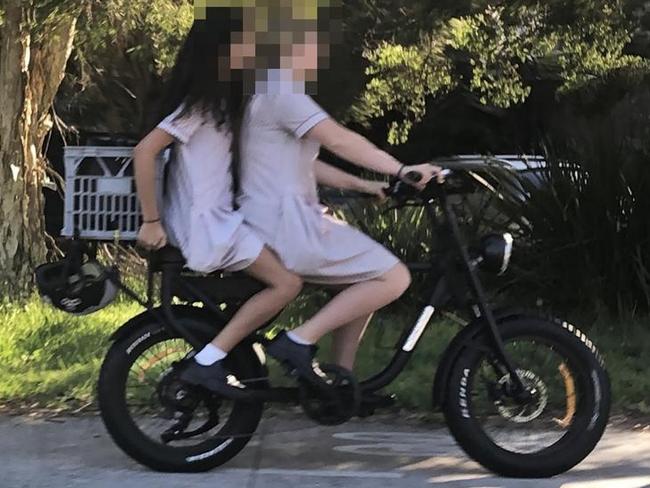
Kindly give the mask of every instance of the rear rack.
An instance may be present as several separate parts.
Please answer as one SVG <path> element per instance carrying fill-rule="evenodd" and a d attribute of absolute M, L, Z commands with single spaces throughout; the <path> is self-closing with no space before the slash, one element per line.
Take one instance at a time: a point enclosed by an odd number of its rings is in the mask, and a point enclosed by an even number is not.
<path fill-rule="evenodd" d="M 61 232 L 62 236 L 96 240 L 116 240 L 131 241 L 136 239 L 142 219 L 139 202 L 136 194 L 133 170 L 133 147 L 81 146 L 66 146 L 64 151 L 65 173 L 64 225 Z M 157 190 L 159 206 L 162 202 L 162 183 L 164 168 L 170 152 L 164 151 L 158 159 L 157 172 Z"/>

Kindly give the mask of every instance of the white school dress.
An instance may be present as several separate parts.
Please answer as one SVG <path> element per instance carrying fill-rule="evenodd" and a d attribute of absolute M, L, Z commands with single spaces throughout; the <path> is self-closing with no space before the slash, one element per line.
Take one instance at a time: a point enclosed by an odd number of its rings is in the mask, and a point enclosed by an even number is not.
<path fill-rule="evenodd" d="M 176 138 L 173 157 L 168 165 L 167 185 L 163 201 L 163 224 L 168 235 L 169 243 L 180 249 L 186 260 L 188 268 L 207 273 L 222 269 L 232 271 L 244 269 L 257 259 L 263 247 L 263 243 L 243 221 L 243 216 L 233 209 L 231 166 L 231 138 L 229 132 L 216 126 L 210 118 L 196 112 L 177 118 L 183 107 L 179 108 L 156 126 Z"/>
<path fill-rule="evenodd" d="M 242 132 L 242 153 L 241 190 L 238 201 L 245 220 L 255 231 L 279 256 L 285 266 L 308 282 L 323 284 L 352 284 L 381 276 L 400 261 L 384 247 L 353 227 L 324 213 L 325 209 L 319 202 L 313 164 L 319 153 L 319 144 L 302 137 L 315 125 L 328 117 L 327 113 L 307 95 L 290 93 L 253 96 L 247 109 Z"/>

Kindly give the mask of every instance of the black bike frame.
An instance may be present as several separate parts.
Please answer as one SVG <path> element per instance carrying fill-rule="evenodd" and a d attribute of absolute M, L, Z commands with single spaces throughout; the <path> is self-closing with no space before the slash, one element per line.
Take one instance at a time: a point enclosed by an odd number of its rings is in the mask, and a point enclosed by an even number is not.
<path fill-rule="evenodd" d="M 512 379 L 515 392 L 523 392 L 525 388 L 506 353 L 493 313 L 488 304 L 484 290 L 463 240 L 455 213 L 449 201 L 444 185 L 436 184 L 429 191 L 419 195 L 420 204 L 424 207 L 432 228 L 431 256 L 428 263 L 416 263 L 409 266 L 413 271 L 428 273 L 428 280 L 432 285 L 432 293 L 413 325 L 405 329 L 396 346 L 396 351 L 388 364 L 382 371 L 360 383 L 362 391 L 371 392 L 379 390 L 390 384 L 403 370 L 436 311 L 447 303 L 454 292 L 450 288 L 450 282 L 457 279 L 457 263 L 461 264 L 465 283 L 472 297 L 469 307 L 476 317 L 481 317 L 491 336 L 495 355 Z M 117 280 L 117 285 L 146 308 L 171 331 L 182 337 L 197 350 L 205 345 L 175 318 L 172 308 L 172 300 L 179 288 L 198 301 L 223 320 L 227 320 L 228 316 L 207 294 L 182 277 L 183 261 L 163 262 L 160 268 L 162 272 L 160 309 L 153 308 L 152 290 L 153 270 L 149 269 L 149 281 L 147 302 L 141 300 L 134 292 Z M 270 388 L 278 391 L 265 396 L 265 400 L 286 402 L 295 400 L 295 394 L 287 394 L 291 388 Z M 433 251 L 437 246 L 436 238 L 448 240 L 441 256 L 436 256 Z M 257 333 L 253 338 L 255 342 L 266 343 L 265 339 Z M 444 218 L 437 217 L 435 209 L 441 207 Z"/>
<path fill-rule="evenodd" d="M 435 185 L 432 192 L 421 201 L 433 230 L 432 235 L 431 250 L 436 249 L 436 238 L 449 239 L 450 245 L 444 246 L 445 252 L 438 263 L 433 263 L 433 252 L 429 263 L 417 263 L 411 266 L 416 271 L 426 271 L 433 290 L 431 296 L 413 325 L 405 329 L 396 346 L 396 351 L 388 365 L 379 373 L 360 383 L 363 391 L 376 391 L 392 383 L 408 363 L 412 353 L 429 324 L 434 313 L 449 300 L 449 296 L 454 294 L 450 290 L 450 281 L 455 280 L 457 271 L 454 264 L 461 261 L 464 277 L 473 299 L 470 305 L 471 311 L 476 317 L 483 317 L 492 339 L 495 355 L 505 367 L 505 371 L 513 377 L 515 392 L 522 392 L 525 388 L 506 353 L 493 313 L 487 302 L 485 292 L 462 237 L 456 216 L 443 185 Z M 436 215 L 436 200 L 443 211 L 444 219 L 439 219 Z M 442 271 L 437 273 L 436 266 Z"/>

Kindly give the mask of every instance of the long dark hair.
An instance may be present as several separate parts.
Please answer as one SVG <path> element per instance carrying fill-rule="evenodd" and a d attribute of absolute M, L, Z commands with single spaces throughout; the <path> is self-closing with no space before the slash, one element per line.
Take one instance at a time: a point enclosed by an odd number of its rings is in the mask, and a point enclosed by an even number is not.
<path fill-rule="evenodd" d="M 166 117 L 184 103 L 184 110 L 178 115 L 182 116 L 195 109 L 213 117 L 216 124 L 223 124 L 235 115 L 241 104 L 243 97 L 243 86 L 240 74 L 235 71 L 231 72 L 228 80 L 223 78 L 229 69 L 230 48 L 232 33 L 242 30 L 241 10 L 233 8 L 208 8 L 205 20 L 195 20 L 178 54 L 165 91 L 160 116 Z"/>
<path fill-rule="evenodd" d="M 173 112 L 182 104 L 184 109 L 178 114 L 179 118 L 197 110 L 207 118 L 212 118 L 216 126 L 226 125 L 232 133 L 232 168 L 234 192 L 238 192 L 239 182 L 240 138 L 241 124 L 247 99 L 244 95 L 242 72 L 230 71 L 230 45 L 233 32 L 242 32 L 242 10 L 234 8 L 218 8 L 212 7 L 207 9 L 206 20 L 195 20 L 178 54 L 167 85 L 159 116 L 159 120 Z"/>

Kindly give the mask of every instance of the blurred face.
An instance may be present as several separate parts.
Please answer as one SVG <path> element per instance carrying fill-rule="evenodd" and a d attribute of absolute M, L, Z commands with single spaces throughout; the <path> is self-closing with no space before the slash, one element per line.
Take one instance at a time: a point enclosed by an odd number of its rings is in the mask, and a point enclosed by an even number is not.
<path fill-rule="evenodd" d="M 304 39 L 303 43 L 292 44 L 290 49 L 291 55 L 291 68 L 294 73 L 294 79 L 305 81 L 309 81 L 313 78 L 318 67 L 319 50 L 318 39 L 318 33 L 313 31 L 305 33 Z"/>
<path fill-rule="evenodd" d="M 230 70 L 245 70 L 255 69 L 256 61 L 256 53 L 255 32 L 253 31 L 233 33 L 232 42 L 230 48 Z"/>
<path fill-rule="evenodd" d="M 329 46 L 326 44 L 319 44 L 319 32 L 312 30 L 301 33 L 286 32 L 285 39 L 279 46 L 280 54 L 279 67 L 284 70 L 291 70 L 291 75 L 293 80 L 302 82 L 309 81 L 316 81 L 319 67 L 319 59 L 329 55 Z"/>
<path fill-rule="evenodd" d="M 224 52 L 219 52 L 219 79 L 225 81 L 233 79 L 233 71 L 239 71 L 236 76 L 243 76 L 246 88 L 254 91 L 253 84 L 267 79 L 294 80 L 298 87 L 307 83 L 309 91 L 315 89 L 318 70 L 329 66 L 330 41 L 337 42 L 341 21 L 341 0 L 248 0 L 195 0 L 195 15 L 198 20 L 208 18 L 212 7 L 236 9 L 232 19 L 237 19 L 237 32 L 232 33 L 230 46 L 224 46 Z"/>
<path fill-rule="evenodd" d="M 268 0 L 249 0 L 257 6 L 247 6 L 242 9 L 242 23 L 239 28 L 242 31 L 233 33 L 227 55 L 220 56 L 220 77 L 232 78 L 231 71 L 241 71 L 238 75 L 243 77 L 246 92 L 250 94 L 255 93 L 268 87 L 272 90 L 290 88 L 292 80 L 296 91 L 302 92 L 315 90 L 319 67 L 328 67 L 330 32 L 319 32 L 319 23 L 316 17 L 317 10 L 313 0 L 277 0 L 281 4 L 271 7 L 264 3 Z M 260 1 L 265 5 L 256 5 Z"/>

